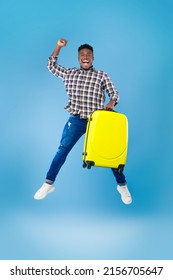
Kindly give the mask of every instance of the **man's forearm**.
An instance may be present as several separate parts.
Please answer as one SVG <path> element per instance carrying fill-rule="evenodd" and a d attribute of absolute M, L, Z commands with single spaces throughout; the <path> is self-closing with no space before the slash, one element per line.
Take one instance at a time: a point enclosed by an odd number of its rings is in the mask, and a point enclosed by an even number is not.
<path fill-rule="evenodd" d="M 66 46 L 67 42 L 67 40 L 62 38 L 61 37 L 58 41 L 56 46 L 51 56 L 56 57 L 57 57 L 62 47 Z"/>
<path fill-rule="evenodd" d="M 57 44 L 51 56 L 56 57 L 57 57 L 61 49 L 61 48 L 62 47 Z"/>

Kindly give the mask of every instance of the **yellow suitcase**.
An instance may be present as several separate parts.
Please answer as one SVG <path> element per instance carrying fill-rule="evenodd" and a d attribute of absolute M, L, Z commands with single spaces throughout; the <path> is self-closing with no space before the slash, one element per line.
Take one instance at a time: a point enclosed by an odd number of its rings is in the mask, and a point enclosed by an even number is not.
<path fill-rule="evenodd" d="M 112 111 L 99 110 L 95 111 L 89 116 L 87 126 L 84 142 L 83 155 L 83 167 L 87 167 L 89 169 L 93 166 L 107 167 L 112 168 L 117 168 L 119 172 L 122 172 L 126 161 L 128 145 L 128 122 L 127 118 L 124 114 Z"/>

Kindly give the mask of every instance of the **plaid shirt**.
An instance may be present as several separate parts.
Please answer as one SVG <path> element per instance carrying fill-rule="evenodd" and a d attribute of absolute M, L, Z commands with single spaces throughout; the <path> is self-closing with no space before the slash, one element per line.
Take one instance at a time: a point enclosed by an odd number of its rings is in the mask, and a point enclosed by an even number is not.
<path fill-rule="evenodd" d="M 68 96 L 68 103 L 65 109 L 72 114 L 79 114 L 81 119 L 82 118 L 86 119 L 90 113 L 96 110 L 102 109 L 104 108 L 105 94 L 105 90 L 112 101 L 113 99 L 117 104 L 119 100 L 118 90 L 117 91 L 107 73 L 97 70 L 92 67 L 87 70 L 80 68 L 67 68 L 60 66 L 57 62 L 57 57 L 50 56 L 48 60 L 48 70 L 56 76 L 62 79 L 64 83 Z"/>

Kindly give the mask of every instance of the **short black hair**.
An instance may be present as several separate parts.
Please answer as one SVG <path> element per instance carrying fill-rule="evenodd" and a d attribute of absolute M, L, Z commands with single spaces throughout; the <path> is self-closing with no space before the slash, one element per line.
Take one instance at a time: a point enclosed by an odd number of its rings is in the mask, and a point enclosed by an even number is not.
<path fill-rule="evenodd" d="M 93 53 L 93 47 L 88 44 L 84 44 L 78 47 L 78 52 L 83 49 L 85 48 L 91 50 Z"/>

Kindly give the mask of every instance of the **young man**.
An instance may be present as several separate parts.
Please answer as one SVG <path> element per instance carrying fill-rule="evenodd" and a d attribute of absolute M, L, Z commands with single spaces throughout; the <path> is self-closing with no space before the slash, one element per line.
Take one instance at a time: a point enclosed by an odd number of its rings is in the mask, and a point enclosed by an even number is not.
<path fill-rule="evenodd" d="M 65 161 L 68 154 L 79 139 L 86 131 L 87 119 L 90 113 L 99 109 L 112 110 L 119 100 L 119 96 L 117 91 L 108 75 L 103 71 L 96 70 L 93 66 L 94 55 L 93 54 L 93 48 L 87 44 L 81 45 L 78 49 L 78 60 L 81 68 L 67 68 L 60 66 L 57 62 L 57 58 L 61 48 L 66 46 L 67 40 L 63 39 L 59 39 L 55 48 L 48 60 L 48 68 L 51 73 L 63 80 L 68 96 L 68 103 L 65 109 L 70 113 L 70 117 L 65 125 L 59 147 L 55 156 L 47 173 L 46 179 L 44 183 L 36 193 L 34 197 L 37 200 L 45 198 L 47 194 L 52 192 L 56 189 L 53 184 L 61 168 Z M 118 184 L 117 189 L 121 196 L 122 201 L 126 204 L 130 204 L 132 200 L 130 193 L 127 187 L 126 180 L 124 174 L 118 173 L 116 169 L 112 168 L 112 171 Z M 111 100 L 104 107 L 105 95 L 105 90 Z"/>

